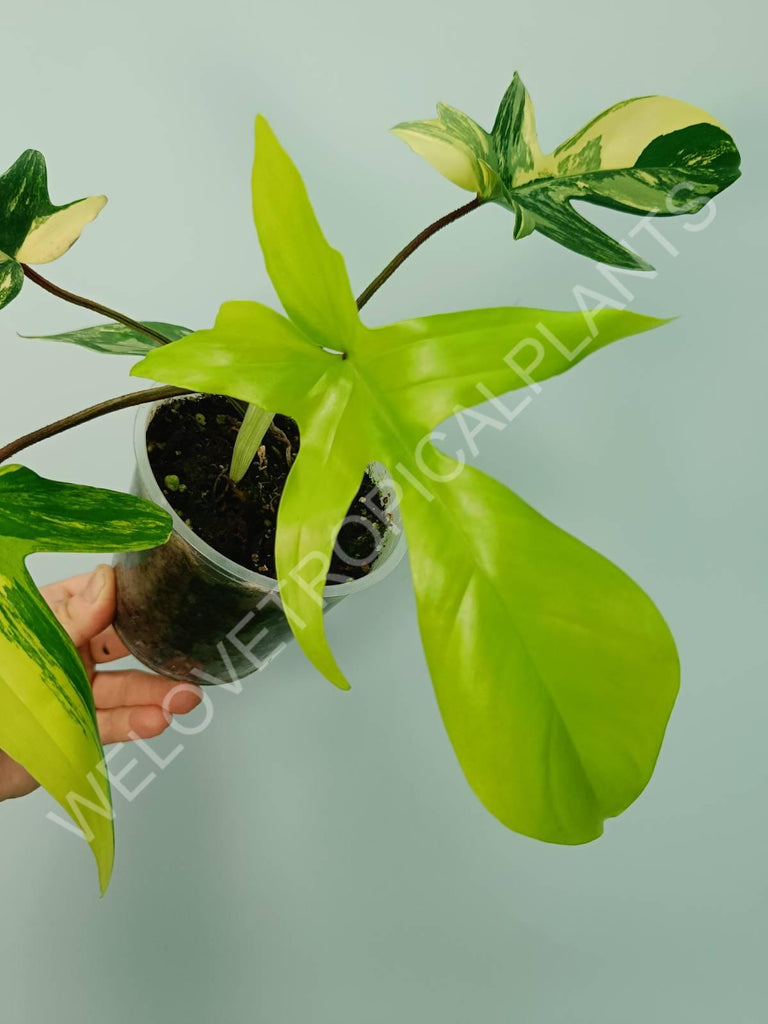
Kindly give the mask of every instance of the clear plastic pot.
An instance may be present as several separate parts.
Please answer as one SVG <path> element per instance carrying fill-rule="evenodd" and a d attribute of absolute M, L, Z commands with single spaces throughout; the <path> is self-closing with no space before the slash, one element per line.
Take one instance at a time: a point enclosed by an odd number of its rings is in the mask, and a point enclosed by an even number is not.
<path fill-rule="evenodd" d="M 118 554 L 114 561 L 117 583 L 116 631 L 132 654 L 147 667 L 172 678 L 202 684 L 231 683 L 265 667 L 293 637 L 280 600 L 277 581 L 245 568 L 222 555 L 198 537 L 170 507 L 152 472 L 146 446 L 147 427 L 159 404 L 139 408 L 134 435 L 136 468 L 131 492 L 152 501 L 172 514 L 173 532 L 167 544 L 149 551 Z M 369 573 L 361 579 L 326 586 L 324 593 L 326 612 L 345 598 L 373 586 L 393 571 L 405 552 L 405 543 L 393 491 L 383 467 L 374 463 L 368 470 L 390 507 L 387 513 L 388 523 L 379 554 Z M 195 395 L 171 401 L 197 401 Z"/>

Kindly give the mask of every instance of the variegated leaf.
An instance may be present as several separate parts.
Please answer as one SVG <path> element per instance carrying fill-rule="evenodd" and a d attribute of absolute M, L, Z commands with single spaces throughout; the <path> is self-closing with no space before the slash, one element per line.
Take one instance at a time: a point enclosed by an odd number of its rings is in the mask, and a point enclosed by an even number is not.
<path fill-rule="evenodd" d="M 712 115 L 687 103 L 661 96 L 648 96 L 621 102 L 606 110 L 547 156 L 542 153 L 537 139 L 533 104 L 517 73 L 502 101 L 490 135 L 465 115 L 454 112 L 456 121 L 469 122 L 474 130 L 461 135 L 442 130 L 440 147 L 430 146 L 423 141 L 442 121 L 409 122 L 392 130 L 452 181 L 506 207 L 516 215 L 515 238 L 521 238 L 536 230 L 565 246 L 602 262 L 637 270 L 654 269 L 646 261 L 582 217 L 571 205 L 575 199 L 623 211 L 660 216 L 694 213 L 739 177 L 739 153 L 730 135 Z M 484 189 L 480 174 L 455 175 L 452 163 L 458 160 L 471 169 L 480 161 L 494 173 L 494 188 Z"/>
<path fill-rule="evenodd" d="M 0 467 L 0 748 L 24 767 L 70 814 L 77 813 L 97 861 L 101 888 L 104 892 L 111 874 L 114 850 L 109 783 L 102 764 L 103 755 L 89 680 L 75 648 L 37 590 L 24 564 L 31 553 L 63 551 L 94 552 L 139 550 L 164 544 L 170 534 L 170 517 L 157 506 L 130 495 L 47 480 L 18 465 Z"/>
<path fill-rule="evenodd" d="M 23 283 L 22 263 L 41 264 L 53 261 L 67 251 L 79 237 L 84 227 L 100 213 L 107 201 L 105 196 L 92 196 L 59 206 L 52 204 L 48 190 L 46 162 L 42 154 L 35 150 L 26 150 L 0 178 L 0 308 L 12 300 L 18 293 Z"/>
<path fill-rule="evenodd" d="M 68 332 L 48 335 L 18 335 L 22 338 L 69 343 L 102 353 L 122 355 L 142 356 L 160 344 L 157 340 L 120 323 L 107 323 Z M 177 325 L 161 322 L 146 321 L 144 325 L 160 334 L 170 342 L 181 338 L 191 333 L 190 329 Z"/>
<path fill-rule="evenodd" d="M 100 213 L 107 201 L 105 196 L 93 196 L 58 206 L 52 205 L 48 191 L 46 163 L 42 153 L 28 149 L 0 178 L 0 250 L 22 263 L 42 264 L 56 259 L 69 249 L 78 238 L 84 227 Z"/>
<path fill-rule="evenodd" d="M 499 185 L 498 175 L 493 168 L 494 155 L 492 139 L 477 123 L 463 113 L 441 102 L 437 107 L 438 118 L 419 122 L 403 122 L 391 130 L 406 142 L 416 152 L 432 163 L 452 182 L 462 188 L 475 192 L 484 198 L 491 198 Z"/>
<path fill-rule="evenodd" d="M 21 266 L 14 260 L 0 253 L 0 308 L 4 307 L 13 300 L 22 288 L 24 277 Z"/>
<path fill-rule="evenodd" d="M 605 345 L 659 326 L 663 322 L 624 310 L 605 309 L 588 314 L 510 307 L 429 316 L 369 330 L 350 307 L 350 288 L 342 258 L 324 239 L 295 166 L 261 118 L 257 124 L 253 211 L 270 274 L 289 319 L 256 302 L 226 302 L 212 328 L 150 352 L 132 374 L 188 388 L 227 395 L 293 416 L 302 439 L 279 508 L 276 552 L 280 594 L 298 641 L 318 669 L 340 688 L 348 686 L 323 633 L 323 592 L 335 540 L 366 465 L 383 461 L 398 486 L 423 643 L 444 722 L 470 784 L 489 809 L 509 827 L 551 842 L 580 843 L 599 836 L 604 818 L 617 814 L 637 796 L 650 776 L 677 690 L 679 672 L 674 642 L 660 614 L 640 588 L 604 558 L 555 527 L 498 482 L 447 457 L 430 443 L 436 426 L 457 410 L 561 373 Z"/>

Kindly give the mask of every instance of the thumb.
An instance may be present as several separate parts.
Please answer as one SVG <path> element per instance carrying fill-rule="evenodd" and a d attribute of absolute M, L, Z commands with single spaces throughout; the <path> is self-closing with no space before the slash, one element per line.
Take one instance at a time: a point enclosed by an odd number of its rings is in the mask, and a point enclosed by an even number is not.
<path fill-rule="evenodd" d="M 86 580 L 81 590 L 52 605 L 52 610 L 76 647 L 81 647 L 111 624 L 115 609 L 115 587 L 114 572 L 110 566 L 100 564 Z"/>

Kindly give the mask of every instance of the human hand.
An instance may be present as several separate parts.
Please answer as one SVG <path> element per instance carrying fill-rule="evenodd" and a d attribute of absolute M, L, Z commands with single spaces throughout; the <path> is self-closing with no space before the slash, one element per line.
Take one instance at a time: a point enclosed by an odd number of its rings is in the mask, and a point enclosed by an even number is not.
<path fill-rule="evenodd" d="M 161 734 L 169 725 L 174 714 L 186 714 L 199 704 L 202 695 L 198 687 L 137 670 L 100 671 L 99 666 L 126 657 L 128 652 L 112 626 L 116 605 L 116 591 L 114 573 L 111 567 L 102 564 L 93 572 L 40 588 L 42 595 L 77 648 L 92 686 L 100 735 L 104 744 L 151 738 Z M 21 765 L 0 750 L 0 800 L 24 796 L 38 788 L 38 784 Z"/>

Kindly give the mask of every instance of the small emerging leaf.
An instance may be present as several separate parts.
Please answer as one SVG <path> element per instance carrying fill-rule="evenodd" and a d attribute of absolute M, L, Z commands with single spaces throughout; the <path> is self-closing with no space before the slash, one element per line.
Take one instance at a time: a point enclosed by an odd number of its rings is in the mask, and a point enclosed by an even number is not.
<path fill-rule="evenodd" d="M 247 472 L 254 460 L 257 452 L 274 417 L 274 413 L 262 409 L 258 406 L 249 404 L 238 432 L 232 456 L 229 475 L 235 483 L 240 482 Z"/>
<path fill-rule="evenodd" d="M 416 152 L 438 168 L 443 175 L 459 187 L 475 192 L 483 198 L 491 198 L 499 184 L 498 176 L 490 165 L 494 160 L 491 137 L 475 122 L 460 111 L 441 103 L 438 107 L 438 118 L 426 121 L 402 123 L 391 130 L 399 136 Z"/>
<path fill-rule="evenodd" d="M 18 335 L 22 338 L 69 343 L 102 353 L 121 355 L 142 356 L 159 346 L 159 342 L 145 334 L 119 323 L 108 323 L 62 333 L 47 335 Z M 146 321 L 143 325 L 162 335 L 169 341 L 177 340 L 191 333 L 190 329 L 177 325 L 160 322 Z"/>
<path fill-rule="evenodd" d="M 149 502 L 126 494 L 47 480 L 18 465 L 0 467 L 0 748 L 24 767 L 84 829 L 98 865 L 102 893 L 108 885 L 115 851 L 109 782 L 101 765 L 103 756 L 89 679 L 74 647 L 35 586 L 24 563 L 32 553 L 64 551 L 93 552 L 138 550 L 164 544 L 171 530 L 170 516 Z"/>

